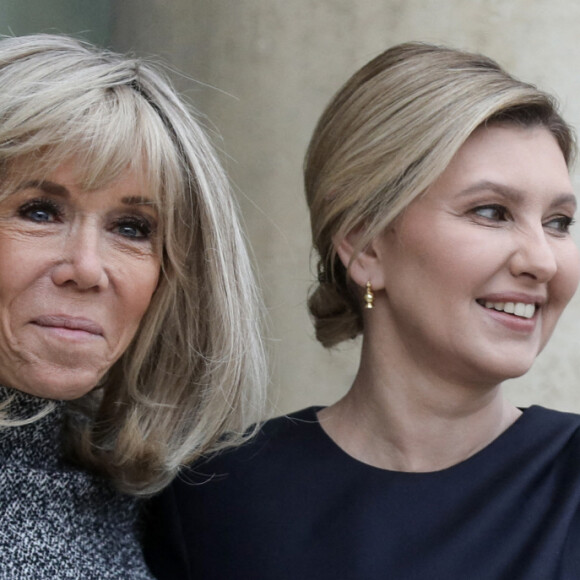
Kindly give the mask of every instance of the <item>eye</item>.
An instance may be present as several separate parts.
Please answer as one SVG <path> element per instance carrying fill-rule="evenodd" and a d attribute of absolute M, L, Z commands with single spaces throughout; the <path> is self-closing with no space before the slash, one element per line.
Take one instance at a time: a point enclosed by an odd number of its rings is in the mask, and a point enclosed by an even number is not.
<path fill-rule="evenodd" d="M 40 198 L 27 201 L 18 208 L 18 214 L 21 218 L 40 223 L 47 222 L 54 222 L 59 220 L 62 215 L 62 210 L 59 205 L 52 200 Z"/>
<path fill-rule="evenodd" d="M 145 218 L 134 216 L 120 218 L 114 222 L 113 231 L 126 238 L 133 239 L 146 240 L 150 239 L 153 229 L 151 222 Z"/>
<path fill-rule="evenodd" d="M 499 204 L 490 204 L 488 205 L 478 206 L 472 210 L 472 213 L 480 217 L 482 217 L 488 220 L 497 221 L 504 221 L 508 219 L 508 212 L 507 208 Z"/>
<path fill-rule="evenodd" d="M 547 222 L 544 223 L 544 227 L 547 227 L 556 230 L 558 233 L 563 234 L 569 233 L 571 227 L 575 222 L 574 218 L 569 216 L 561 215 L 550 218 Z"/>

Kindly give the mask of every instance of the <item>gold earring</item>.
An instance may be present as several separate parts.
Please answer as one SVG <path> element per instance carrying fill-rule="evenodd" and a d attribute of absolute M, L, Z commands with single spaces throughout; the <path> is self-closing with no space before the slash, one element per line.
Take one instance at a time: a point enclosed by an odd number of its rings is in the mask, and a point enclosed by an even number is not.
<path fill-rule="evenodd" d="M 374 305 L 374 294 L 372 290 L 371 283 L 369 280 L 366 284 L 366 291 L 364 295 L 365 307 L 367 309 L 373 309 Z"/>

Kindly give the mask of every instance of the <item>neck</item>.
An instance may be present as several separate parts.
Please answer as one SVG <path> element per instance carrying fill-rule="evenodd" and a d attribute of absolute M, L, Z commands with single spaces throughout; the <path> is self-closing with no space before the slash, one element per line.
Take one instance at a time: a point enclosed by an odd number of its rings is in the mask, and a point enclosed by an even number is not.
<path fill-rule="evenodd" d="M 461 462 L 485 447 L 516 421 L 521 412 L 503 398 L 500 384 L 462 384 L 427 375 L 415 367 L 401 368 L 400 361 L 370 360 L 363 346 L 363 355 L 359 371 L 351 389 L 342 400 L 318 413 L 322 428 L 346 452 L 360 461 L 380 468 L 398 471 L 424 472 L 441 470 Z"/>

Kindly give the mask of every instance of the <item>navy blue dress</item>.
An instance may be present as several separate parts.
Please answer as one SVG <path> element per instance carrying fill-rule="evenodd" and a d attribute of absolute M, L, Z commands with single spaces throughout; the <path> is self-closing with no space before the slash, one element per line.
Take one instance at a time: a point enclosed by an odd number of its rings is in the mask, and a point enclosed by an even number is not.
<path fill-rule="evenodd" d="M 176 481 L 150 504 L 146 554 L 150 567 L 159 579 L 239 580 L 580 580 L 580 416 L 534 406 L 528 409 L 508 430 L 480 452 L 451 468 L 429 473 L 394 472 L 365 465 L 346 454 L 323 431 L 316 418 L 317 407 L 266 422 L 258 436 L 242 447 L 185 470 Z"/>

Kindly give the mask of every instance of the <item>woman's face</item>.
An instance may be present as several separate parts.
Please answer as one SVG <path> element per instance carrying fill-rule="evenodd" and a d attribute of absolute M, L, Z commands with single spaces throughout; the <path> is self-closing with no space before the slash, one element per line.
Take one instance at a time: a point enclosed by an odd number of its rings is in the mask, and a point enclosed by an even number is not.
<path fill-rule="evenodd" d="M 137 175 L 128 171 L 117 180 L 104 188 L 88 192 L 78 188 L 74 160 L 61 166 L 44 180 L 26 180 L 0 204 L 0 383 L 37 396 L 58 399 L 74 399 L 87 393 L 127 348 L 136 332 L 157 285 L 160 268 L 159 258 L 153 250 L 157 216 L 152 199 L 144 191 Z"/>
<path fill-rule="evenodd" d="M 385 287 L 376 297 L 382 318 L 370 310 L 369 317 L 386 349 L 395 345 L 413 359 L 413 363 L 452 380 L 482 382 L 499 381 L 525 373 L 549 338 L 562 311 L 575 292 L 579 279 L 579 255 L 568 229 L 576 208 L 576 203 L 564 158 L 553 136 L 543 127 L 530 128 L 502 125 L 478 129 L 461 148 L 444 173 L 373 245 L 379 259 L 374 283 Z"/>

